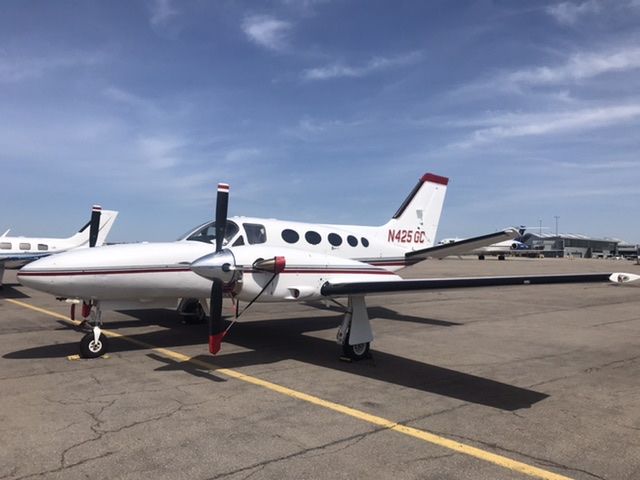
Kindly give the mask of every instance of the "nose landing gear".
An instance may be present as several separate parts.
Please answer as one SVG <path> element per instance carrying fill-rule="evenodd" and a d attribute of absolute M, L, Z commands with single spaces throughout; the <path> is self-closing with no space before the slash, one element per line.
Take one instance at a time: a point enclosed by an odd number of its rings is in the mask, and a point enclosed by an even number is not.
<path fill-rule="evenodd" d="M 100 326 L 102 325 L 101 316 L 101 309 L 97 302 L 93 304 L 83 303 L 82 313 L 84 317 L 90 317 L 84 320 L 91 326 L 91 331 L 82 338 L 79 344 L 80 355 L 84 358 L 97 358 L 105 354 L 108 350 L 108 340 L 105 334 L 101 330 Z"/>

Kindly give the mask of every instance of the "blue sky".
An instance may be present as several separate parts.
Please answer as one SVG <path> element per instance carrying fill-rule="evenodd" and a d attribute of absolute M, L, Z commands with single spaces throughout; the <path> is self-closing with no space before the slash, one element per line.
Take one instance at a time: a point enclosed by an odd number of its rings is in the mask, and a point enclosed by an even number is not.
<path fill-rule="evenodd" d="M 329 223 L 381 224 L 387 221 L 423 172 L 433 172 L 451 178 L 438 237 L 476 235 L 519 224 L 554 226 L 557 214 L 561 231 L 622 238 L 633 243 L 640 241 L 640 0 L 543 2 L 497 1 L 360 1 L 284 0 L 268 2 L 212 1 L 6 1 L 0 3 L 0 230 L 27 235 L 67 235 L 87 220 L 93 202 L 121 212 L 110 238 L 117 241 L 168 240 L 212 216 L 217 182 L 231 183 L 230 213 Z"/>

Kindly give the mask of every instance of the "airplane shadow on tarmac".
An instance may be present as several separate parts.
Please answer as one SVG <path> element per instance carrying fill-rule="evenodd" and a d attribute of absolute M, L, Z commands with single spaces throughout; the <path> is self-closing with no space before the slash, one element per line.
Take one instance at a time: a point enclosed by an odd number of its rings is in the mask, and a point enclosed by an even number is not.
<path fill-rule="evenodd" d="M 342 320 L 342 315 L 238 322 L 225 338 L 225 342 L 243 347 L 251 351 L 225 354 L 223 345 L 222 353 L 215 357 L 204 355 L 196 357 L 222 368 L 235 368 L 273 363 L 289 359 L 377 380 L 397 385 L 508 411 L 528 408 L 549 396 L 546 394 L 454 370 L 420 362 L 392 354 L 373 350 L 371 359 L 350 363 L 341 362 L 338 358 L 340 347 L 332 341 L 310 336 L 304 333 L 338 328 Z M 126 312 L 136 319 L 106 323 L 105 328 L 113 330 L 148 325 L 157 325 L 165 328 L 151 332 L 127 334 L 132 340 L 159 347 L 169 348 L 182 346 L 201 345 L 206 349 L 207 335 L 207 324 L 193 325 L 181 325 L 175 312 L 166 309 Z M 2 358 L 13 359 L 58 358 L 77 353 L 77 342 L 26 349 L 6 354 Z M 177 362 L 152 353 L 150 357 L 166 364 L 156 370 L 179 370 L 217 382 L 225 379 L 215 375 L 215 370 L 206 370 L 188 362 Z M 121 338 L 109 338 L 110 349 L 112 353 L 147 349 Z M 374 306 L 372 315 L 394 319 L 394 312 L 384 308 L 379 313 Z M 429 319 L 417 319 L 423 322 L 443 326 L 455 326 L 455 323 Z M 396 314 L 395 320 L 416 321 L 416 318 Z"/>
<path fill-rule="evenodd" d="M 12 299 L 25 298 L 29 298 L 29 296 L 23 293 L 19 290 L 15 288 L 22 286 L 18 283 L 4 283 L 0 288 L 0 299 L 5 298 Z"/>

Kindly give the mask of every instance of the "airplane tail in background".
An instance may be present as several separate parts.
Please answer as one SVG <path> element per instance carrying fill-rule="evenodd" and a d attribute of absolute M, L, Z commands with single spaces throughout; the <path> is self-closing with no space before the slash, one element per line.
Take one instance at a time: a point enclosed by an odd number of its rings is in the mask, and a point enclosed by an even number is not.
<path fill-rule="evenodd" d="M 101 210 L 101 213 L 97 237 L 96 246 L 100 246 L 104 244 L 107 236 L 115 222 L 118 212 L 109 210 Z M 89 221 L 74 235 L 67 239 L 74 244 L 74 248 L 82 246 L 89 246 L 90 238 L 90 227 L 91 221 Z"/>
<path fill-rule="evenodd" d="M 395 244 L 413 249 L 424 249 L 434 245 L 449 178 L 427 173 L 421 177 L 418 183 L 407 197 L 391 220 L 381 228 L 386 230 L 386 237 L 389 243 Z"/>

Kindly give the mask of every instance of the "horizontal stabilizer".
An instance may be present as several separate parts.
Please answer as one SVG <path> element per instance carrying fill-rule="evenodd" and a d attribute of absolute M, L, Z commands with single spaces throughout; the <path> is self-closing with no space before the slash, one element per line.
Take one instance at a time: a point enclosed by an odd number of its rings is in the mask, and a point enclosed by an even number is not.
<path fill-rule="evenodd" d="M 434 258 L 438 259 L 453 255 L 469 254 L 474 249 L 485 247 L 500 242 L 517 238 L 519 235 L 516 229 L 511 228 L 502 231 L 449 243 L 415 251 L 410 252 L 405 255 L 407 259 L 418 260 L 429 258 Z"/>
<path fill-rule="evenodd" d="M 590 274 L 564 274 L 520 276 L 498 276 L 424 279 L 369 282 L 356 282 L 332 284 L 328 282 L 322 286 L 321 294 L 325 296 L 338 296 L 397 293 L 415 291 L 471 288 L 521 285 L 608 282 L 611 273 L 592 273 Z"/>

